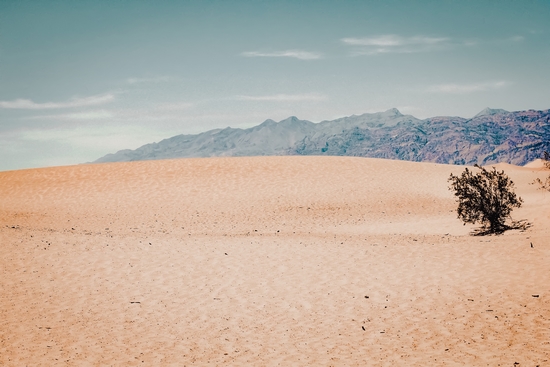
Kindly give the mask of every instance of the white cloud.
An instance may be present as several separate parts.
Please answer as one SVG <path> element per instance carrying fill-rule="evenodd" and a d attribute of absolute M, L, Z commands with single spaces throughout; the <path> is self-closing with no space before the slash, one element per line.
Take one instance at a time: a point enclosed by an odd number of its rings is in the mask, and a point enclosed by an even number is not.
<path fill-rule="evenodd" d="M 195 104 L 186 102 L 180 102 L 178 103 L 166 103 L 160 104 L 155 107 L 156 110 L 173 111 L 178 111 L 187 110 L 195 106 Z"/>
<path fill-rule="evenodd" d="M 348 37 L 350 38 L 342 38 L 341 42 L 348 46 L 353 47 L 351 56 L 364 55 L 373 55 L 387 53 L 413 53 L 430 51 L 453 47 L 470 47 L 482 45 L 493 45 L 505 42 L 509 42 L 518 43 L 524 41 L 525 37 L 517 35 L 512 37 L 492 40 L 464 39 L 463 40 L 444 37 L 435 37 L 419 36 L 405 37 L 394 34 L 389 34 L 370 37 L 358 38 Z"/>
<path fill-rule="evenodd" d="M 154 106 L 150 108 L 130 108 L 118 109 L 113 112 L 115 116 L 113 120 L 118 123 L 161 123 L 165 122 L 176 121 L 180 119 L 184 116 L 183 111 L 186 111 L 190 108 L 176 105 L 168 106 L 163 108 L 160 104 L 159 106 Z"/>
<path fill-rule="evenodd" d="M 477 40 L 469 39 L 471 40 L 464 40 L 462 43 L 462 45 L 469 47 L 475 46 L 479 45 L 480 42 Z"/>
<path fill-rule="evenodd" d="M 81 98 L 74 98 L 66 102 L 53 102 L 37 103 L 27 99 L 18 99 L 11 101 L 0 101 L 0 108 L 9 109 L 25 109 L 29 110 L 52 109 L 58 109 L 80 107 L 99 105 L 111 102 L 115 99 L 114 94 L 102 94 L 104 95 L 99 95 Z"/>
<path fill-rule="evenodd" d="M 302 60 L 313 60 L 322 58 L 322 54 L 318 53 L 311 52 L 299 50 L 285 50 L 287 51 L 267 52 L 262 52 L 256 51 L 244 52 L 240 55 L 247 57 L 285 57 L 296 58 Z"/>
<path fill-rule="evenodd" d="M 280 94 L 259 96 L 255 96 L 239 95 L 235 97 L 236 100 L 251 101 L 281 101 L 288 102 L 311 101 L 320 101 L 327 100 L 327 97 L 323 95 L 314 93 L 308 94 L 296 94 L 292 95 L 288 94 Z"/>
<path fill-rule="evenodd" d="M 521 36 L 517 35 L 519 36 L 514 36 L 509 38 L 510 41 L 515 42 L 519 42 L 524 41 L 525 38 L 522 36 Z"/>
<path fill-rule="evenodd" d="M 82 148 L 98 148 L 98 146 L 107 146 L 111 149 L 122 149 L 128 146 L 135 146 L 139 144 L 144 144 L 162 136 L 159 132 L 152 128 L 148 128 L 140 126 L 124 126 L 92 125 L 82 126 L 83 125 L 49 129 L 35 129 L 23 130 L 18 134 L 20 139 L 27 141 L 43 141 L 63 143 Z"/>
<path fill-rule="evenodd" d="M 130 108 L 121 108 L 106 110 L 107 109 L 85 110 L 76 112 L 55 114 L 40 114 L 24 117 L 24 119 L 33 120 L 48 120 L 71 121 L 89 121 L 110 120 L 114 122 L 141 121 L 145 120 L 153 122 L 164 121 L 175 119 L 181 116 L 181 112 L 189 110 L 196 105 L 192 103 L 178 102 L 176 103 L 161 103 L 150 107 Z"/>
<path fill-rule="evenodd" d="M 508 86 L 511 82 L 503 81 L 498 81 L 494 82 L 473 83 L 469 84 L 444 84 L 434 85 L 427 88 L 427 91 L 433 93 L 461 94 L 465 94 L 470 93 L 487 91 L 500 89 Z"/>
<path fill-rule="evenodd" d="M 99 110 L 95 111 L 87 111 L 76 113 L 66 114 L 64 117 L 67 119 L 88 120 L 107 119 L 114 117 L 113 116 L 113 115 L 110 111 L 102 110 Z"/>
<path fill-rule="evenodd" d="M 340 40 L 345 44 L 356 48 L 352 55 L 391 53 L 409 53 L 427 51 L 437 47 L 441 47 L 450 43 L 450 39 L 443 37 L 430 37 L 422 36 L 404 37 L 394 34 L 360 38 L 344 38 Z"/>
<path fill-rule="evenodd" d="M 111 111 L 105 110 L 88 110 L 84 111 L 71 113 L 55 114 L 37 115 L 24 117 L 24 119 L 33 120 L 64 120 L 62 121 L 71 120 L 97 120 L 110 119 L 116 116 Z"/>
<path fill-rule="evenodd" d="M 154 83 L 170 82 L 173 79 L 167 76 L 159 76 L 161 77 L 143 78 L 129 78 L 125 81 L 129 84 Z"/>
<path fill-rule="evenodd" d="M 449 41 L 449 38 L 416 36 L 412 37 L 403 37 L 396 35 L 383 35 L 381 36 L 362 38 L 343 38 L 342 41 L 346 44 L 354 46 L 367 46 L 390 47 L 410 45 L 431 45 L 438 44 Z"/>

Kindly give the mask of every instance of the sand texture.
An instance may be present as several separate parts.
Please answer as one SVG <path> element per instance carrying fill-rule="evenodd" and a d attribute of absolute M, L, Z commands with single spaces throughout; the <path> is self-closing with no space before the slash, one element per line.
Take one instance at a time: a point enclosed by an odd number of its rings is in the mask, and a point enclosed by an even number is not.
<path fill-rule="evenodd" d="M 456 204 L 447 180 L 451 172 L 458 175 L 464 167 L 445 165 L 347 157 L 258 157 L 189 159 L 102 164 L 0 172 L 0 365 L 11 366 L 434 366 L 550 366 L 550 192 L 543 192 L 530 182 L 550 174 L 541 167 L 499 165 L 514 181 L 525 205 L 512 213 L 515 220 L 526 219 L 533 225 L 525 231 L 510 231 L 500 236 L 470 237 L 473 226 L 464 226 L 456 217 Z"/>

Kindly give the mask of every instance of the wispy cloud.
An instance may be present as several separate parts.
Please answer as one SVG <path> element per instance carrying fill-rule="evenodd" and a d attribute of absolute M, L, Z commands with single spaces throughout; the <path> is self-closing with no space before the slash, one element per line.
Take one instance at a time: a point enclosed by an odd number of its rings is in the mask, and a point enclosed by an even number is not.
<path fill-rule="evenodd" d="M 433 93 L 461 94 L 466 94 L 470 93 L 487 91 L 496 90 L 503 88 L 511 84 L 510 82 L 506 81 L 497 81 L 495 82 L 472 83 L 470 84 L 445 84 L 433 85 L 427 88 L 427 91 Z"/>
<path fill-rule="evenodd" d="M 451 39 L 444 37 L 430 37 L 422 36 L 404 37 L 393 34 L 381 35 L 372 37 L 358 38 L 344 38 L 340 40 L 346 45 L 354 47 L 353 55 L 392 53 L 410 53 L 428 51 L 437 47 L 441 47 L 450 44 Z"/>
<path fill-rule="evenodd" d="M 51 102 L 37 103 L 27 99 L 18 99 L 11 101 L 0 101 L 0 108 L 9 109 L 41 110 L 42 109 L 59 109 L 81 107 L 91 106 L 104 104 L 113 101 L 115 98 L 114 94 L 102 94 L 104 95 L 99 95 L 81 98 L 74 98 L 65 102 Z"/>
<path fill-rule="evenodd" d="M 397 35 L 382 35 L 382 36 L 363 38 L 346 38 L 342 39 L 342 42 L 351 45 L 371 46 L 390 47 L 402 46 L 406 45 L 415 44 L 435 44 L 443 42 L 448 40 L 448 38 L 420 37 L 421 36 L 409 37 L 401 37 Z"/>
<path fill-rule="evenodd" d="M 255 96 L 241 95 L 235 96 L 235 100 L 250 101 L 281 101 L 288 102 L 311 101 L 320 101 L 327 100 L 327 97 L 324 95 L 313 93 L 307 94 L 280 94 L 259 96 Z"/>
<path fill-rule="evenodd" d="M 240 55 L 247 57 L 285 57 L 294 58 L 302 60 L 311 60 L 320 59 L 324 56 L 319 53 L 312 52 L 300 50 L 286 50 L 284 51 L 268 52 L 252 51 L 248 52 L 244 52 Z"/>
<path fill-rule="evenodd" d="M 173 80 L 173 78 L 166 76 L 159 76 L 161 77 L 141 78 L 129 78 L 125 81 L 129 84 L 134 84 L 153 83 L 158 83 L 169 82 Z"/>
<path fill-rule="evenodd" d="M 462 45 L 465 46 L 469 47 L 476 46 L 480 44 L 480 41 L 478 40 L 472 39 L 469 39 L 462 41 Z"/>
<path fill-rule="evenodd" d="M 182 102 L 178 102 L 180 103 L 166 103 L 160 104 L 155 107 L 156 110 L 173 111 L 178 111 L 187 110 L 196 106 L 195 105 L 194 103 Z"/>
<path fill-rule="evenodd" d="M 142 120 L 159 122 L 176 119 L 181 116 L 181 113 L 195 107 L 195 103 L 181 102 L 175 102 L 171 103 L 162 103 L 149 106 L 136 107 L 132 108 L 96 109 L 88 109 L 72 112 L 50 114 L 46 114 L 38 112 L 35 116 L 22 117 L 28 120 L 43 120 L 71 121 L 75 122 L 109 120 L 117 123 L 124 122 Z"/>
<path fill-rule="evenodd" d="M 67 114 L 64 116 L 68 119 L 85 120 L 89 120 L 108 119 L 113 117 L 114 116 L 110 111 L 102 110 L 97 110 L 95 111 L 87 111 L 76 113 Z"/>
<path fill-rule="evenodd" d="M 65 121 L 70 120 L 78 120 L 82 121 L 89 120 L 91 121 L 96 120 L 100 120 L 111 119 L 116 116 L 110 111 L 104 110 L 89 110 L 87 111 L 77 112 L 73 113 L 51 114 L 44 115 L 44 114 L 33 116 L 24 117 L 25 119 L 32 120 L 61 120 Z"/>
<path fill-rule="evenodd" d="M 525 40 L 525 37 L 517 35 L 517 36 L 510 37 L 508 40 L 512 42 L 521 42 Z"/>
<path fill-rule="evenodd" d="M 86 125 L 67 125 L 53 129 L 27 129 L 17 132 L 11 140 L 17 145 L 27 147 L 28 151 L 33 152 L 32 167 L 75 164 L 92 161 L 108 153 L 112 153 L 125 148 L 133 149 L 153 141 L 158 141 L 166 137 L 167 131 L 152 127 L 133 125 L 88 124 Z M 48 151 L 48 154 L 43 154 L 42 151 Z M 0 142 L 3 136 L 0 135 Z"/>

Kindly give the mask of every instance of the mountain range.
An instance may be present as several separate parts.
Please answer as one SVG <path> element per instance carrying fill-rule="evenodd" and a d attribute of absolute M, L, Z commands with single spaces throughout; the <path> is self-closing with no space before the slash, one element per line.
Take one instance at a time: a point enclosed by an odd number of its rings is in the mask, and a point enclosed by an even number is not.
<path fill-rule="evenodd" d="M 216 129 L 193 135 L 179 135 L 154 143 L 144 145 L 134 150 L 122 150 L 98 159 L 94 163 L 193 157 L 291 155 L 321 155 L 356 156 L 466 165 L 478 164 L 483 165 L 501 162 L 522 165 L 542 156 L 544 151 L 550 151 L 550 110 L 531 110 L 510 112 L 500 109 L 485 109 L 470 119 L 446 116 L 418 119 L 413 116 L 401 114 L 396 108 L 384 112 L 355 115 L 334 120 L 315 123 L 292 116 L 279 122 L 268 119 L 259 125 L 246 129 L 234 128 Z"/>

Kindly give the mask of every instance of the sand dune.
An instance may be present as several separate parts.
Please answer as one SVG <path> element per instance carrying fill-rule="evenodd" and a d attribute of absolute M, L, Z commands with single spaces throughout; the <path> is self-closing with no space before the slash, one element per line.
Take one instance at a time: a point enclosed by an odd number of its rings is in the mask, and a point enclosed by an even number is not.
<path fill-rule="evenodd" d="M 486 237 L 469 236 L 474 226 L 464 226 L 456 217 L 454 200 L 446 178 L 463 170 L 461 166 L 343 157 L 256 157 L 189 159 L 89 165 L 0 172 L 0 365 L 134 366 L 139 365 L 333 366 L 422 365 L 519 366 L 550 366 L 550 195 L 530 183 L 549 174 L 543 168 L 496 165 L 513 179 L 525 204 L 513 212 L 514 219 L 528 219 L 533 225 L 527 230 Z"/>

